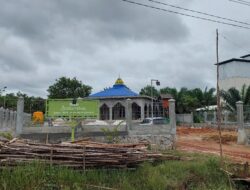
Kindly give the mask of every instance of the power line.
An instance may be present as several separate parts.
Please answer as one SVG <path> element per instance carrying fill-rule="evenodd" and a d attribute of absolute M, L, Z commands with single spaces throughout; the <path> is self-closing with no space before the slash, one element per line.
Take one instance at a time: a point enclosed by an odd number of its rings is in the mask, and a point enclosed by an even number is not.
<path fill-rule="evenodd" d="M 250 2 L 249 4 L 247 3 L 235 0 L 229 0 L 229 1 L 240 4 L 248 6 L 250 6 Z"/>
<path fill-rule="evenodd" d="M 178 6 L 167 3 L 160 2 L 155 0 L 148 0 L 148 1 L 159 4 L 175 8 L 191 12 L 200 14 L 212 17 L 221 19 L 237 23 L 248 25 L 250 25 L 249 23 L 236 20 L 229 18 L 227 18 L 211 14 L 203 12 L 190 9 L 185 8 Z"/>
<path fill-rule="evenodd" d="M 240 0 L 238 0 L 238 1 L 250 4 L 250 1 Z"/>
<path fill-rule="evenodd" d="M 250 3 L 245 2 L 237 0 L 228 0 L 235 3 L 236 3 L 245 5 L 250 6 Z"/>
<path fill-rule="evenodd" d="M 238 44 L 229 39 L 224 35 L 221 33 L 219 33 L 223 38 L 224 39 L 234 45 L 234 46 L 243 50 L 247 53 L 248 53 L 250 52 L 244 49 L 246 48 L 244 48 Z"/>
<path fill-rule="evenodd" d="M 170 10 L 157 7 L 156 7 L 149 5 L 136 2 L 128 0 L 122 0 L 122 1 L 133 4 L 145 7 L 154 9 L 167 12 L 176 14 L 189 17 L 198 19 L 207 21 L 217 23 L 231 26 L 240 28 L 247 29 L 249 30 L 250 28 L 245 26 L 229 23 L 225 22 L 212 19 L 203 17 L 196 16 L 188 14 L 175 11 Z"/>

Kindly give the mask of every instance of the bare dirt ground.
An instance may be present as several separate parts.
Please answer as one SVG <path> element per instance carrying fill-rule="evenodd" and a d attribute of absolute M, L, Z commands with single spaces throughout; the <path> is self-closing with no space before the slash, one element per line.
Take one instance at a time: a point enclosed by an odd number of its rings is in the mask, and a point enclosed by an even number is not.
<path fill-rule="evenodd" d="M 218 133 L 217 129 L 211 128 L 198 128 L 182 127 L 178 127 L 177 130 L 177 150 L 181 150 L 191 152 L 197 152 L 214 154 L 219 155 L 219 142 Z M 238 162 L 243 162 L 250 161 L 250 146 L 238 145 L 237 144 L 237 132 L 234 130 L 222 130 L 222 143 L 223 155 L 228 157 Z"/>

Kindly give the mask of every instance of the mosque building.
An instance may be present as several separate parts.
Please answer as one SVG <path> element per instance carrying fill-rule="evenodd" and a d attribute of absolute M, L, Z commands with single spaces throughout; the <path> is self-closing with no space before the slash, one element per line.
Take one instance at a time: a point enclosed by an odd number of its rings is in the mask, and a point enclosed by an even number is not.
<path fill-rule="evenodd" d="M 142 96 L 137 93 L 136 93 L 131 90 L 124 84 L 123 80 L 119 77 L 116 81 L 113 87 L 104 89 L 103 91 L 93 94 L 91 94 L 88 98 L 88 99 L 92 99 L 99 100 L 100 102 L 100 120 L 121 120 L 125 119 L 126 112 L 128 111 L 127 104 L 127 99 L 131 99 L 132 109 L 132 119 L 135 120 L 142 120 L 147 117 L 151 117 L 151 97 L 147 96 Z"/>

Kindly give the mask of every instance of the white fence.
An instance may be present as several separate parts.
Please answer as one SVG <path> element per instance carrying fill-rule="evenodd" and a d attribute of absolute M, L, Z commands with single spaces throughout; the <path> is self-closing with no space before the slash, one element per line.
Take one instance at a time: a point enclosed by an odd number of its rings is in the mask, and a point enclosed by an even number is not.
<path fill-rule="evenodd" d="M 16 127 L 17 117 L 17 112 L 12 110 L 6 109 L 5 110 L 2 106 L 0 109 L 0 130 L 9 130 L 13 129 L 13 131 Z M 23 113 L 23 126 L 28 126 L 31 122 L 31 114 L 25 113 Z"/>
<path fill-rule="evenodd" d="M 181 123 L 192 124 L 193 124 L 193 114 L 192 113 L 190 114 L 176 114 L 176 121 Z"/>
<path fill-rule="evenodd" d="M 4 109 L 2 106 L 0 109 L 0 129 L 11 129 L 9 128 L 15 129 L 16 123 L 16 118 L 17 114 L 16 111 L 11 111 L 13 110 Z"/>

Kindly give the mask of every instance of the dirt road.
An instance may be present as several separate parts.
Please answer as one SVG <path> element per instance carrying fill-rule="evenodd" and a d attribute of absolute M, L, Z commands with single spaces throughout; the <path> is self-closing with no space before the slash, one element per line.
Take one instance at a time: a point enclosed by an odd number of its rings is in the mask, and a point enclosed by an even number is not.
<path fill-rule="evenodd" d="M 219 155 L 219 142 L 218 133 L 216 129 L 208 128 L 199 129 L 201 128 L 195 128 L 179 127 L 177 130 L 177 149 L 192 152 L 198 152 L 209 153 Z M 222 138 L 223 146 L 222 144 L 223 154 L 238 162 L 243 162 L 250 161 L 250 147 L 241 145 L 237 145 L 237 132 L 232 130 L 223 130 L 222 133 Z"/>

